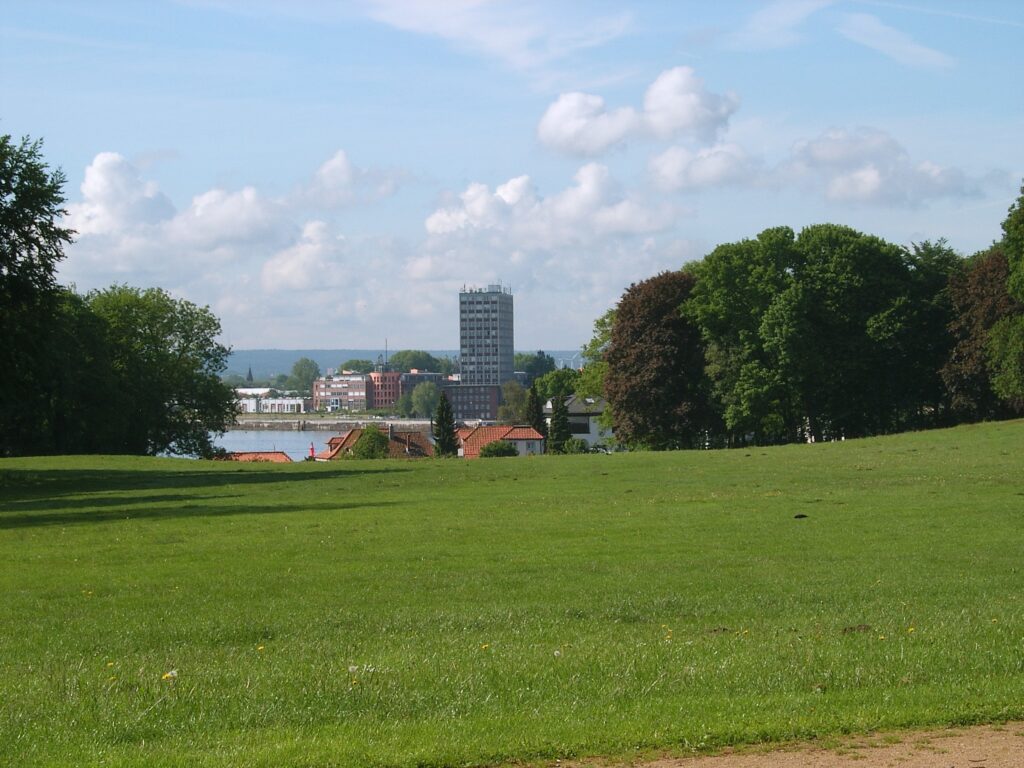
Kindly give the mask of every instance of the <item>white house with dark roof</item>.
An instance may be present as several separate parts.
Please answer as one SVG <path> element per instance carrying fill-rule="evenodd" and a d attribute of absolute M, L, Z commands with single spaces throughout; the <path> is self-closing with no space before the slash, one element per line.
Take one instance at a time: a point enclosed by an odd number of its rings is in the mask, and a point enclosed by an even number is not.
<path fill-rule="evenodd" d="M 585 441 L 590 448 L 607 446 L 611 443 L 613 436 L 611 429 L 602 425 L 599 420 L 606 408 L 606 402 L 603 398 L 579 397 L 574 394 L 565 399 L 571 436 Z M 549 399 L 544 406 L 545 419 L 549 427 L 553 410 L 553 402 Z"/>

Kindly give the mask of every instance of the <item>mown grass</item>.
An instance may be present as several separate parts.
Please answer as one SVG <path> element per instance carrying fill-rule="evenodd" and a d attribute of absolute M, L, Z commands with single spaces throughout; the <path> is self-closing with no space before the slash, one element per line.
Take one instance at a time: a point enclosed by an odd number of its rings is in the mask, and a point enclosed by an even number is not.
<path fill-rule="evenodd" d="M 351 462 L 270 466 L 121 458 L 0 460 L 0 764 L 150 766 L 456 766 L 667 750 L 671 752 L 901 726 L 1024 718 L 1024 423 L 1012 422 L 838 444 L 733 451 L 432 462 Z"/>

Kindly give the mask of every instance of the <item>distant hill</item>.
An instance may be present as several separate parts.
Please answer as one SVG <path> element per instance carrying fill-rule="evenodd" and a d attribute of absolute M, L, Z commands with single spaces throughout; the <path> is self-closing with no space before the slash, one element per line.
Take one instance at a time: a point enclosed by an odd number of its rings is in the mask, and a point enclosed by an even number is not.
<path fill-rule="evenodd" d="M 376 360 L 378 356 L 384 354 L 384 349 L 237 349 L 232 351 L 229 357 L 226 375 L 235 374 L 245 376 L 250 366 L 255 379 L 267 379 L 280 374 L 289 374 L 295 362 L 303 357 L 314 360 L 323 372 L 330 368 L 336 368 L 340 363 L 352 359 L 363 359 Z M 568 365 L 579 350 L 544 350 L 562 365 Z M 425 350 L 435 357 L 457 357 L 460 350 Z M 538 350 L 516 350 L 524 352 L 535 352 Z M 395 353 L 398 349 L 391 349 L 389 353 Z M 579 357 L 573 363 L 578 365 Z"/>

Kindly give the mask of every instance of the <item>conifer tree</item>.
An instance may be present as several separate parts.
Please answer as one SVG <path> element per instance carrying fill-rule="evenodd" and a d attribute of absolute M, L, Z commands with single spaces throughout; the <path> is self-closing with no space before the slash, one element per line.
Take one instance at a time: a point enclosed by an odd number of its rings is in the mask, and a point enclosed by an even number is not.
<path fill-rule="evenodd" d="M 433 431 L 435 443 L 435 457 L 456 457 L 458 452 L 455 421 L 451 405 L 446 394 L 442 391 L 440 395 L 434 420 Z"/>
<path fill-rule="evenodd" d="M 568 413 L 564 397 L 556 397 L 552 399 L 553 409 L 547 447 L 549 453 L 563 453 L 566 442 L 571 438 L 571 434 L 568 419 Z"/>
<path fill-rule="evenodd" d="M 526 421 L 529 425 L 546 438 L 547 436 L 547 425 L 543 411 L 543 406 L 541 402 L 535 386 L 531 384 L 527 394 L 526 411 Z"/>

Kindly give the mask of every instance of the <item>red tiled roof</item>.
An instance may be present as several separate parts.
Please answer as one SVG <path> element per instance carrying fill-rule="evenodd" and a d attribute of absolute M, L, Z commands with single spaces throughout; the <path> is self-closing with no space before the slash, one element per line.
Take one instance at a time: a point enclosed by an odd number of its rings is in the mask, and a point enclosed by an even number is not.
<path fill-rule="evenodd" d="M 468 458 L 479 458 L 480 449 L 485 445 L 492 442 L 501 440 L 516 441 L 543 441 L 543 436 L 530 426 L 516 426 L 500 425 L 498 426 L 480 426 L 470 430 L 459 430 L 459 436 L 463 446 L 463 457 Z"/>
<path fill-rule="evenodd" d="M 224 460 L 244 462 L 290 463 L 293 462 L 287 453 L 280 451 L 254 451 L 252 452 L 230 452 L 225 455 Z"/>
<path fill-rule="evenodd" d="M 423 432 L 393 432 L 389 441 L 389 458 L 417 458 L 433 456 L 434 449 L 427 433 Z M 340 435 L 328 439 L 328 449 L 316 455 L 317 460 L 331 460 L 341 458 L 350 453 L 355 444 L 362 435 L 365 428 L 358 427 Z"/>

